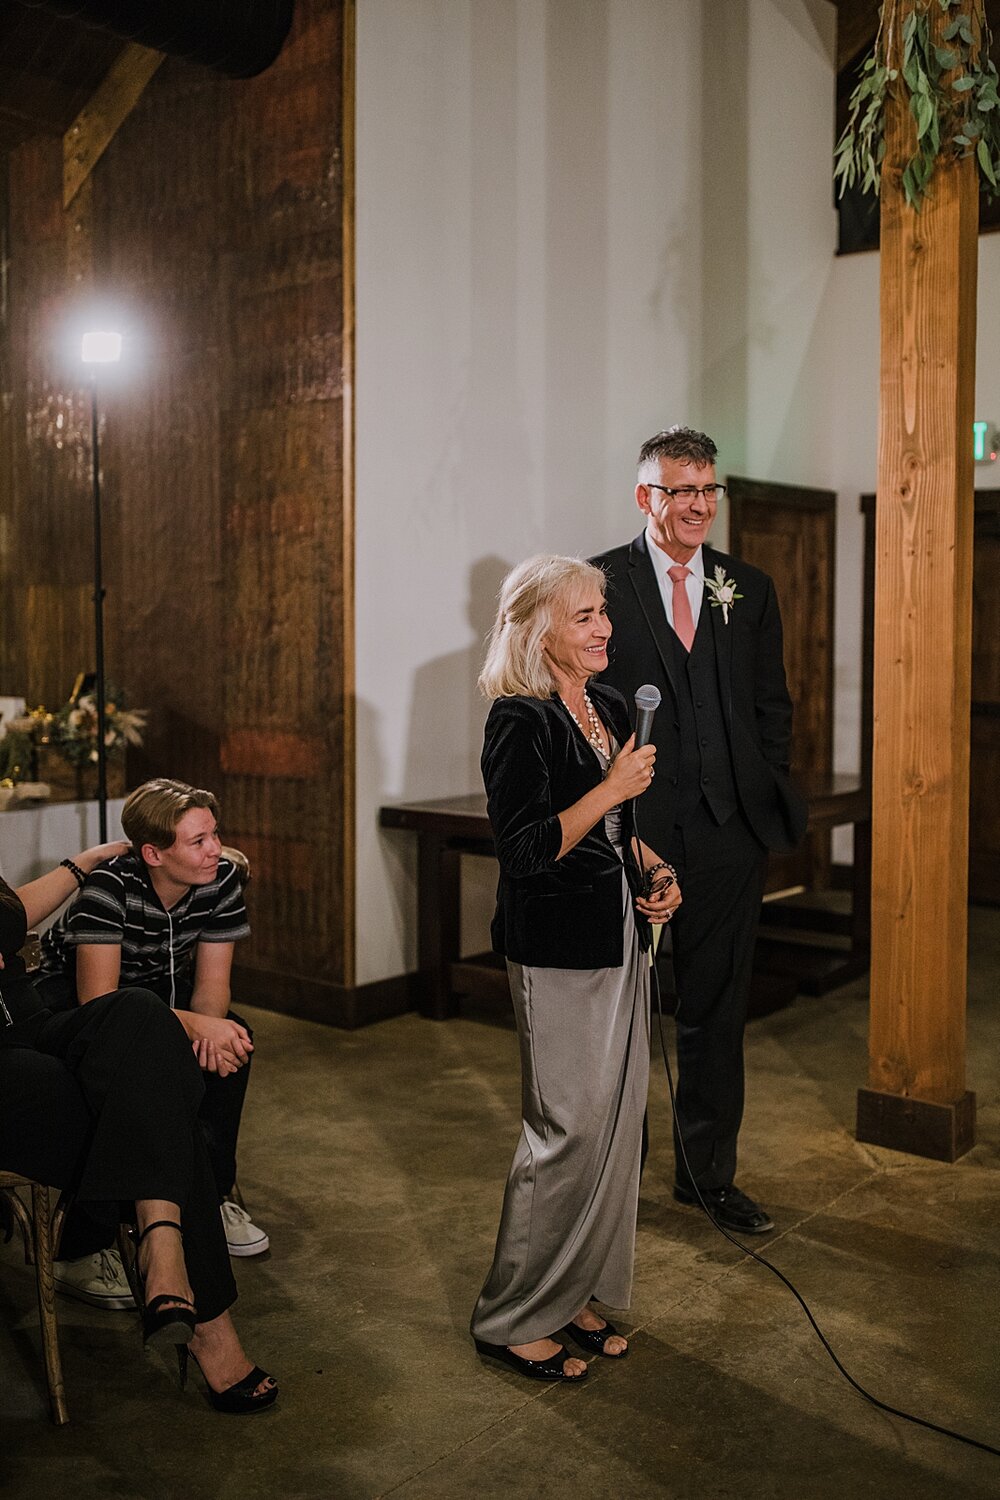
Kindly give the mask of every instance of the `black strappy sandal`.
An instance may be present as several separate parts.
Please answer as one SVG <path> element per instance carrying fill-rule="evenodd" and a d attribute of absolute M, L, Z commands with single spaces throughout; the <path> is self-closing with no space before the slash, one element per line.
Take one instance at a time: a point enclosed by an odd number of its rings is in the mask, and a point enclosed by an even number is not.
<path fill-rule="evenodd" d="M 215 1410 L 229 1414 L 251 1414 L 268 1408 L 277 1400 L 279 1389 L 272 1376 L 259 1367 L 255 1367 L 245 1378 L 220 1392 L 212 1390 L 196 1358 L 192 1356 L 205 1381 L 208 1399 Z M 189 1350 L 185 1344 L 177 1348 L 181 1388 L 185 1388 Z M 271 1386 L 260 1392 L 256 1389 L 266 1380 L 271 1380 Z"/>
<path fill-rule="evenodd" d="M 185 1346 L 195 1334 L 196 1310 L 191 1300 L 181 1296 L 167 1293 L 158 1295 L 148 1302 L 144 1299 L 142 1311 L 143 1342 L 146 1347 Z M 136 1267 L 144 1290 L 145 1278 L 138 1266 L 138 1254 L 143 1240 L 155 1229 L 169 1227 L 182 1234 L 181 1225 L 173 1221 L 161 1220 L 150 1224 L 139 1234 L 136 1244 Z"/>

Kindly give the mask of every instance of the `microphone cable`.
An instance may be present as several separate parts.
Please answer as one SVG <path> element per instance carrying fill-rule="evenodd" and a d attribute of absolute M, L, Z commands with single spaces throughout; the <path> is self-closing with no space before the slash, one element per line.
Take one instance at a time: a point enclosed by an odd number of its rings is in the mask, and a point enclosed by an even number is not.
<path fill-rule="evenodd" d="M 664 1032 L 662 1001 L 655 952 L 650 954 L 650 977 L 656 1001 L 659 1040 L 667 1081 L 673 1120 L 683 1162 L 701 1208 L 714 1227 L 743 1254 L 747 1255 L 774 1274 L 795 1297 L 827 1354 L 844 1380 L 867 1401 L 878 1409 L 921 1427 L 998 1457 L 1000 1449 L 948 1427 L 923 1418 L 883 1401 L 869 1391 L 849 1373 L 820 1327 L 807 1302 L 789 1278 L 768 1259 L 739 1240 L 713 1217 L 690 1166 L 676 1106 L 675 1089 Z M 646 873 L 642 858 L 638 821 L 633 798 L 633 819 L 638 850 L 638 864 L 645 885 Z M 676 1021 L 680 1002 L 679 998 L 673 1016 Z"/>

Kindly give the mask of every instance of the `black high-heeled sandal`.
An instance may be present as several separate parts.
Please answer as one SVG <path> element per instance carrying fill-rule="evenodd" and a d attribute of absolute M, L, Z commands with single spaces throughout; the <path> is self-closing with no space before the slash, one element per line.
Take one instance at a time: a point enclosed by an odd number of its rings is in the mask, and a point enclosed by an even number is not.
<path fill-rule="evenodd" d="M 144 1299 L 142 1310 L 143 1342 L 146 1347 L 185 1346 L 195 1334 L 196 1310 L 190 1299 L 167 1293 L 158 1295 L 148 1302 Z M 136 1266 L 143 1291 L 145 1286 L 145 1277 L 138 1265 L 138 1254 L 143 1240 L 155 1229 L 169 1227 L 182 1234 L 181 1225 L 173 1221 L 162 1220 L 151 1223 L 139 1234 L 136 1243 Z"/>
<path fill-rule="evenodd" d="M 192 1355 L 205 1382 L 208 1399 L 215 1410 L 229 1414 L 250 1414 L 269 1408 L 277 1399 L 280 1389 L 269 1373 L 256 1366 L 245 1378 L 220 1392 L 213 1391 L 198 1363 L 197 1357 Z M 189 1349 L 185 1343 L 177 1347 L 181 1389 L 186 1386 Z M 257 1388 L 265 1380 L 271 1380 L 273 1385 L 259 1393 Z"/>

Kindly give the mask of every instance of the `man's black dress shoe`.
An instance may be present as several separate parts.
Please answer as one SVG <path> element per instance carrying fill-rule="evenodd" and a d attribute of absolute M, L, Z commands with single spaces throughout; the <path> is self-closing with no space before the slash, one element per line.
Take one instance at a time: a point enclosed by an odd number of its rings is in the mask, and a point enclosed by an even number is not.
<path fill-rule="evenodd" d="M 762 1234 L 772 1231 L 775 1227 L 774 1222 L 760 1206 L 735 1186 L 701 1189 L 702 1196 L 712 1218 L 726 1230 L 743 1234 Z M 674 1201 L 684 1205 L 702 1207 L 695 1191 L 675 1185 L 673 1192 Z"/>

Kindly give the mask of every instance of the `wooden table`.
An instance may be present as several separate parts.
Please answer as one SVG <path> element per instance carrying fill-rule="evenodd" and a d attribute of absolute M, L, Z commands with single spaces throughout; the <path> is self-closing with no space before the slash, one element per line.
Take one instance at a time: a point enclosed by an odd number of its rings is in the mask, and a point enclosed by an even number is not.
<path fill-rule="evenodd" d="M 854 828 L 854 853 L 849 900 L 846 909 L 836 904 L 836 893 L 827 890 L 807 891 L 772 900 L 765 897 L 755 958 L 755 976 L 780 976 L 788 979 L 799 992 L 818 996 L 867 972 L 870 964 L 871 902 L 871 795 L 858 776 L 825 775 L 798 779 L 809 809 L 808 831 L 827 831 L 849 824 Z"/>
<path fill-rule="evenodd" d="M 508 992 L 503 962 L 489 953 L 462 960 L 460 953 L 460 855 L 493 856 L 495 851 L 483 793 L 383 806 L 378 814 L 381 827 L 414 832 L 418 845 L 418 1003 L 421 1015 L 443 1020 L 457 1013 L 457 998 L 464 993 L 492 1000 Z M 836 950 L 825 968 L 828 989 L 867 968 L 870 895 L 870 799 L 857 777 L 826 776 L 806 785 L 810 830 L 831 829 L 851 822 L 855 828 L 855 857 L 851 911 L 846 919 L 838 914 L 813 914 L 812 921 L 819 932 L 849 933 L 849 951 Z M 803 926 L 796 916 L 792 925 Z"/>
<path fill-rule="evenodd" d="M 445 1019 L 457 1012 L 454 969 L 460 962 L 460 858 L 463 853 L 494 856 L 494 845 L 486 811 L 485 793 L 380 808 L 380 826 L 413 831 L 418 837 L 418 1003 L 421 1014 L 434 1019 Z M 495 968 L 484 954 L 481 966 Z M 507 975 L 501 970 L 504 986 Z"/>

